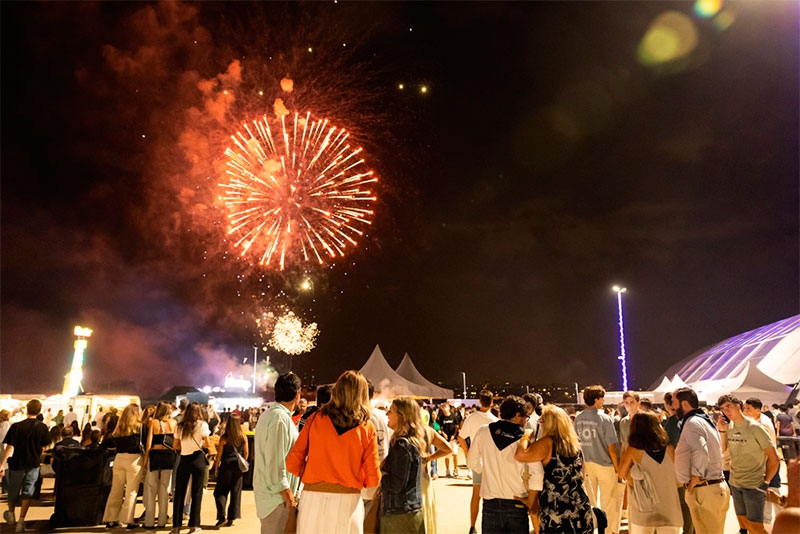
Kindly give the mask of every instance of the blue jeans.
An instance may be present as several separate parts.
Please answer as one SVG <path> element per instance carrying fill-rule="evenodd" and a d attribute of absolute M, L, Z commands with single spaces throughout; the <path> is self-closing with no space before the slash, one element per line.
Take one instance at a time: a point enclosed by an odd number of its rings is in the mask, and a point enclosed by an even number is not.
<path fill-rule="evenodd" d="M 764 505 L 766 496 L 764 492 L 765 488 L 758 489 L 744 488 L 738 488 L 731 485 L 730 490 L 734 506 L 735 512 L 737 516 L 745 516 L 750 521 L 756 523 L 764 523 Z"/>
<path fill-rule="evenodd" d="M 486 534 L 502 533 L 519 534 L 528 534 L 530 531 L 527 509 L 524 504 L 519 501 L 506 499 L 483 499 L 482 521 L 481 528 L 482 532 Z"/>

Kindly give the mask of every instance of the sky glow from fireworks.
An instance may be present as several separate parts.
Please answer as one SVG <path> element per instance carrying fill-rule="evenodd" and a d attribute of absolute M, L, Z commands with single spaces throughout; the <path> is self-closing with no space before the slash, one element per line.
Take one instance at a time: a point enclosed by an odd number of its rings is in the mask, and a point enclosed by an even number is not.
<path fill-rule="evenodd" d="M 221 190 L 220 200 L 225 204 L 228 214 L 228 232 L 241 256 L 262 266 L 284 268 L 288 265 L 312 262 L 321 264 L 342 256 L 362 238 L 374 215 L 372 207 L 377 198 L 367 185 L 379 181 L 366 167 L 361 148 L 352 148 L 349 132 L 330 124 L 327 119 L 314 120 L 309 112 L 302 117 L 295 113 L 289 121 L 284 111 L 275 121 L 266 117 L 243 125 L 243 129 L 232 136 L 233 146 L 225 149 L 227 182 L 219 184 Z"/>

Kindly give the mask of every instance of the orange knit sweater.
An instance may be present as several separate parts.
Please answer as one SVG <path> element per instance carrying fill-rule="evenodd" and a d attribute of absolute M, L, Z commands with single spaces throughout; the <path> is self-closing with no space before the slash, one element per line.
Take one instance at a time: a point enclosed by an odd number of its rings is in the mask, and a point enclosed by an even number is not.
<path fill-rule="evenodd" d="M 332 483 L 358 490 L 367 487 L 376 487 L 380 481 L 380 464 L 377 447 L 377 435 L 374 425 L 368 421 L 339 435 L 329 417 L 316 413 L 307 421 L 296 442 L 286 459 L 286 467 L 289 472 L 299 476 L 305 464 L 302 480 L 305 484 L 324 482 Z"/>

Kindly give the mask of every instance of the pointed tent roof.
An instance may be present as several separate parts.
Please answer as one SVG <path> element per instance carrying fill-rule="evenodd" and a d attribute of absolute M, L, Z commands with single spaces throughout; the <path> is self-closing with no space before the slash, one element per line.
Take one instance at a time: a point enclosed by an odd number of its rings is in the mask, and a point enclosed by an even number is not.
<path fill-rule="evenodd" d="M 785 403 L 792 389 L 765 374 L 753 362 L 749 362 L 744 371 L 737 376 L 727 380 L 711 381 L 705 384 L 698 383 L 697 387 L 709 403 L 715 402 L 720 395 L 730 393 L 744 401 L 749 397 L 756 397 L 766 404 L 779 403 Z"/>
<path fill-rule="evenodd" d="M 434 392 L 428 387 L 413 383 L 400 375 L 389 365 L 377 344 L 370 357 L 359 372 L 371 381 L 377 393 L 387 396 L 411 395 L 425 397 L 435 397 L 439 398 L 438 392 Z"/>
<path fill-rule="evenodd" d="M 665 376 L 664 376 L 661 382 L 657 387 L 652 390 L 655 392 L 663 392 L 672 391 L 671 385 L 671 381 Z"/>
<path fill-rule="evenodd" d="M 396 371 L 400 376 L 418 385 L 424 386 L 428 388 L 432 391 L 437 391 L 436 397 L 449 398 L 453 398 L 453 390 L 449 389 L 443 388 L 427 380 L 418 370 L 415 366 L 408 353 L 406 353 Z"/>

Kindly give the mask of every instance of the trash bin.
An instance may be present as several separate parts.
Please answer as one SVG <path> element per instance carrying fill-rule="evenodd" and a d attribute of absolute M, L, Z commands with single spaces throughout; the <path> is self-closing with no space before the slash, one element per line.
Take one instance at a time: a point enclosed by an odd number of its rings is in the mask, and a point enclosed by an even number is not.
<path fill-rule="evenodd" d="M 796 436 L 778 436 L 778 445 L 782 451 L 784 460 L 787 461 L 800 457 L 800 437 Z"/>
<path fill-rule="evenodd" d="M 105 450 L 98 448 L 62 448 L 54 451 L 56 476 L 54 492 L 55 496 L 54 511 L 50 519 L 50 527 L 55 528 L 81 526 L 92 526 L 102 523 L 104 510 L 111 487 L 111 463 L 114 457 Z"/>

